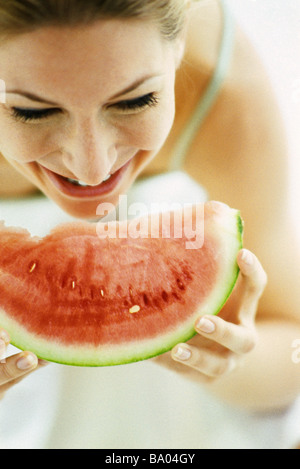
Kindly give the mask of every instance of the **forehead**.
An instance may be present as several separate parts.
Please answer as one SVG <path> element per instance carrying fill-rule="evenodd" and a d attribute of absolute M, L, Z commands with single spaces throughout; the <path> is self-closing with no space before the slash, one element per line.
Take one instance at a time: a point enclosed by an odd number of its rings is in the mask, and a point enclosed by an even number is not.
<path fill-rule="evenodd" d="M 57 28 L 53 27 L 43 28 L 33 32 L 17 36 L 1 45 L 0 52 L 1 74 L 0 78 L 6 82 L 7 88 L 12 87 L 26 89 L 33 92 L 48 93 L 48 97 L 54 97 L 59 99 L 61 90 L 65 99 L 76 92 L 88 93 L 96 88 L 101 90 L 104 95 L 118 93 L 120 86 L 123 87 L 144 75 L 163 74 L 166 70 L 167 65 L 166 58 L 170 49 L 169 43 L 162 38 L 158 29 L 153 23 L 137 20 L 101 20 L 92 25 L 73 28 Z"/>

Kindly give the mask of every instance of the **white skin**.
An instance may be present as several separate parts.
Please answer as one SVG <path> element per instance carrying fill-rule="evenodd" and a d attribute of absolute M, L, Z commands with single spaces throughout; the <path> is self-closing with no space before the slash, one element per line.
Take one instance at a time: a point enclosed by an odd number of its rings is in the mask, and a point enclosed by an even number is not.
<path fill-rule="evenodd" d="M 75 216 L 83 218 L 94 218 L 99 202 L 117 202 L 120 193 L 124 193 L 162 146 L 170 131 L 174 118 L 174 87 L 176 72 L 181 56 L 181 42 L 172 43 L 164 40 L 155 25 L 142 21 L 110 21 L 99 21 L 94 25 L 79 29 L 57 28 L 46 28 L 15 37 L 0 46 L 1 78 L 5 80 L 7 88 L 7 101 L 0 109 L 0 150 L 8 162 L 24 175 L 65 210 Z M 176 347 L 171 354 L 164 357 L 168 366 L 177 369 L 177 362 L 181 362 L 178 372 L 195 371 L 203 379 L 213 380 L 232 371 L 257 342 L 254 323 L 257 304 L 266 283 L 266 274 L 256 257 L 248 251 L 244 250 L 239 253 L 238 260 L 241 270 L 240 281 L 229 305 L 235 312 L 231 317 L 231 323 L 227 322 L 226 311 L 218 317 L 211 318 L 209 322 L 197 324 L 198 340 L 189 345 L 185 344 Z M 57 190 L 42 171 L 43 167 L 63 176 L 79 180 L 91 185 L 96 185 L 131 160 L 130 169 L 116 193 L 94 200 L 73 200 Z M 38 359 L 31 352 L 23 352 L 7 359 L 0 366 L 0 395 L 38 366 Z M 12 108 L 39 109 L 59 108 L 58 112 L 41 121 L 33 122 L 22 122 L 14 117 Z M 119 104 L 154 93 L 157 102 L 139 109 L 124 110 Z M 9 341 L 8 334 L 1 330 L 0 351 L 3 357 Z M 40 96 L 41 102 L 24 97 L 25 92 Z M 123 91 L 134 86 L 130 92 Z"/>
<path fill-rule="evenodd" d="M 6 82 L 7 100 L 0 113 L 0 151 L 9 162 L 65 210 L 75 216 L 87 218 L 95 217 L 97 204 L 107 201 L 104 197 L 95 201 L 71 200 L 59 192 L 41 171 L 41 166 L 61 175 L 82 181 L 89 185 L 97 185 L 134 157 L 129 173 L 117 194 L 108 198 L 111 203 L 117 202 L 119 193 L 124 193 L 146 164 L 159 150 L 171 129 L 174 118 L 174 86 L 177 55 L 174 45 L 162 39 L 154 25 L 135 21 L 102 21 L 92 26 L 81 29 L 64 29 L 46 28 L 8 41 L 0 49 L 1 77 Z M 13 107 L 29 109 L 59 109 L 58 113 L 38 122 L 22 122 L 11 115 Z M 157 103 L 137 109 L 123 109 L 119 103 L 143 97 L 154 92 Z M 40 104 L 16 92 L 35 94 L 43 100 Z M 134 87 L 131 92 L 122 91 Z"/>

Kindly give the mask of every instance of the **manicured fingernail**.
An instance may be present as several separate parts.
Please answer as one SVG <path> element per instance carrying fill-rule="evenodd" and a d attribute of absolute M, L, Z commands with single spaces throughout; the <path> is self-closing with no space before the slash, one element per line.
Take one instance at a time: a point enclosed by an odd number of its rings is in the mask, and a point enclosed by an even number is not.
<path fill-rule="evenodd" d="M 245 264 L 249 265 L 249 266 L 253 264 L 253 255 L 247 250 L 243 250 L 242 252 L 241 259 Z"/>
<path fill-rule="evenodd" d="M 185 361 L 189 360 L 191 357 L 191 351 L 186 348 L 182 348 L 184 347 L 178 346 L 174 354 L 175 358 L 179 359 L 177 360 Z"/>
<path fill-rule="evenodd" d="M 196 326 L 196 329 L 202 332 L 210 334 L 211 333 L 215 332 L 216 328 L 215 324 L 211 321 L 210 320 L 205 318 L 201 318 L 198 322 Z"/>
<path fill-rule="evenodd" d="M 31 354 L 28 354 L 24 356 L 17 361 L 17 368 L 23 371 L 26 370 L 28 370 L 32 368 L 37 365 L 37 360 L 35 356 Z"/>

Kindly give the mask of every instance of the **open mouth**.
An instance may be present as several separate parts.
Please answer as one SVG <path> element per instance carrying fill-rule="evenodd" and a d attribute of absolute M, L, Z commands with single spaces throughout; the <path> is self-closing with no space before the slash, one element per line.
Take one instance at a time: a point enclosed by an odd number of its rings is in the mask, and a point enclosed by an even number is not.
<path fill-rule="evenodd" d="M 68 182 L 72 184 L 73 185 L 83 187 L 92 187 L 79 180 L 75 180 L 71 178 L 63 178 Z M 105 178 L 101 184 L 101 185 L 111 179 L 112 175 L 110 175 L 106 178 Z"/>
<path fill-rule="evenodd" d="M 117 171 L 108 177 L 98 185 L 94 186 L 90 186 L 81 181 L 65 177 L 53 172 L 46 168 L 42 167 L 43 170 L 54 185 L 59 191 L 66 195 L 70 197 L 81 198 L 95 198 L 104 195 L 106 195 L 116 190 L 123 178 L 132 160 L 131 160 L 122 167 Z"/>

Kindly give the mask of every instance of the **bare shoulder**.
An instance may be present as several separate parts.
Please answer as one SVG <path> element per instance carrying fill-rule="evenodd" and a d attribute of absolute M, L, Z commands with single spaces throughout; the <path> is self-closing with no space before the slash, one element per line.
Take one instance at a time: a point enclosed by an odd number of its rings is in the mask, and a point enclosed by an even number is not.
<path fill-rule="evenodd" d="M 245 245 L 256 253 L 269 275 L 269 284 L 261 304 L 261 315 L 287 316 L 299 320 L 299 306 L 300 298 L 297 284 L 300 274 L 300 243 L 295 237 L 289 203 L 289 188 L 290 184 L 288 144 L 283 119 L 268 76 L 258 54 L 242 31 L 237 26 L 234 53 L 230 69 L 218 99 L 193 144 L 185 164 L 185 170 L 207 189 L 210 198 L 223 201 L 233 207 L 240 209 L 245 222 Z M 195 64 L 199 67 L 200 59 Z"/>
<path fill-rule="evenodd" d="M 278 186 L 278 178 L 281 182 L 279 199 L 283 200 L 282 191 L 286 190 L 288 182 L 285 178 L 288 162 L 284 128 L 280 111 L 275 99 L 264 66 L 254 48 L 237 24 L 232 60 L 220 93 L 212 109 L 201 127 L 185 161 L 185 169 L 207 188 L 211 196 L 226 200 L 233 204 L 240 200 L 240 180 L 252 187 L 254 183 L 260 187 L 256 197 L 261 200 L 264 195 L 267 204 L 267 194 L 271 187 Z M 223 28 L 223 14 L 218 0 L 210 0 L 196 5 L 191 9 L 187 32 L 186 52 L 181 68 L 177 71 L 176 90 L 176 116 L 173 128 L 164 147 L 154 162 L 158 169 L 168 169 L 173 149 L 196 105 L 200 101 L 211 79 L 217 64 Z M 223 185 L 224 177 L 229 184 Z"/>
<path fill-rule="evenodd" d="M 228 73 L 216 102 L 198 134 L 187 157 L 185 169 L 205 185 L 211 195 L 222 199 L 232 204 L 249 204 L 249 195 L 248 188 L 252 190 L 252 205 L 258 206 L 259 201 L 263 211 L 269 209 L 276 203 L 278 207 L 284 205 L 286 192 L 288 187 L 288 154 L 286 136 L 282 117 L 269 78 L 257 53 L 250 42 L 237 26 L 232 60 Z M 270 197 L 270 190 L 276 188 L 276 194 L 275 199 Z M 194 66 L 199 67 L 199 63 Z"/>

